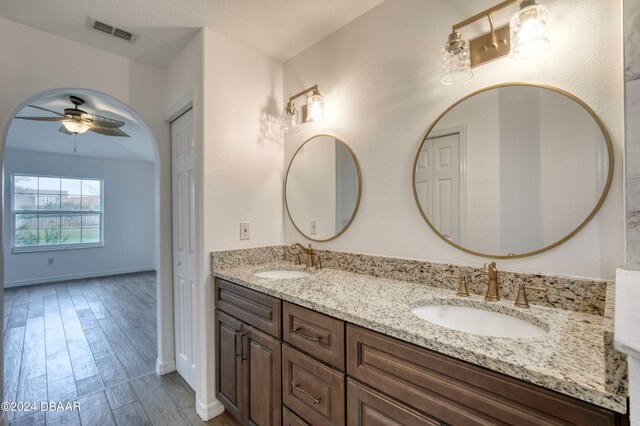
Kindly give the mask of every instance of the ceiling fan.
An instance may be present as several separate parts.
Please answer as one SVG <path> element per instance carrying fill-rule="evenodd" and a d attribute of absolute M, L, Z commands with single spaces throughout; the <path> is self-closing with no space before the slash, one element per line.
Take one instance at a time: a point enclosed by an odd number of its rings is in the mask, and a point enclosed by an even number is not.
<path fill-rule="evenodd" d="M 59 122 L 63 125 L 59 129 L 60 132 L 71 135 L 75 135 L 89 131 L 107 136 L 122 137 L 129 137 L 129 135 L 120 129 L 125 123 L 121 121 L 100 116 L 88 113 L 78 108 L 85 103 L 84 100 L 76 96 L 71 95 L 70 100 L 74 107 L 65 109 L 64 114 L 42 107 L 34 105 L 28 105 L 28 107 L 49 112 L 56 115 L 56 117 L 39 117 L 17 116 L 14 118 L 34 121 Z"/>

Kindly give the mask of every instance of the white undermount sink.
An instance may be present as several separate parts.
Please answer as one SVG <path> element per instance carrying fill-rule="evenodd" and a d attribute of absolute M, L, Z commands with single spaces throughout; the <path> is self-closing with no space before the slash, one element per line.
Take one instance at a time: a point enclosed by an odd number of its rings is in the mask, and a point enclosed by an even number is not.
<path fill-rule="evenodd" d="M 301 278 L 310 276 L 310 273 L 298 270 L 269 270 L 265 271 L 254 273 L 255 276 L 264 278 L 279 279 L 290 279 Z"/>
<path fill-rule="evenodd" d="M 525 338 L 538 337 L 548 334 L 546 330 L 521 319 L 505 314 L 469 306 L 463 306 L 435 304 L 413 308 L 411 312 L 415 315 L 432 323 L 451 329 L 477 335 L 485 336 L 511 338 Z"/>

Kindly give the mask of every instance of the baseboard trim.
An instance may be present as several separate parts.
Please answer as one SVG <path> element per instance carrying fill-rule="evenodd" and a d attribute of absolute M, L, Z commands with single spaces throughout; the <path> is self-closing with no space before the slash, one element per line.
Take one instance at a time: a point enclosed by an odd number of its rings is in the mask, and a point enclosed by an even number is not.
<path fill-rule="evenodd" d="M 119 269 L 96 272 L 77 274 L 72 274 L 61 276 L 12 281 L 8 282 L 4 282 L 4 288 L 19 287 L 47 283 L 51 283 L 77 279 L 96 278 L 133 273 L 156 271 L 155 267 L 149 266 L 151 267 L 143 267 Z"/>
<path fill-rule="evenodd" d="M 175 360 L 174 360 L 163 362 L 158 359 L 156 361 L 156 373 L 159 375 L 165 375 L 174 371 L 176 371 L 176 365 Z"/>
<path fill-rule="evenodd" d="M 201 401 L 198 401 L 196 405 L 196 411 L 200 418 L 204 421 L 208 421 L 221 414 L 225 411 L 224 406 L 217 400 L 216 400 L 208 405 Z"/>

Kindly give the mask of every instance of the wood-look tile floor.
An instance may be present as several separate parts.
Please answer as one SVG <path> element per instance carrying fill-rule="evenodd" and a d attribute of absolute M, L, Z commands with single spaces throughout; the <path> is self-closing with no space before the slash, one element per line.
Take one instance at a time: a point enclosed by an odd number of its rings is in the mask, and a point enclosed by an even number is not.
<path fill-rule="evenodd" d="M 80 410 L 66 411 L 6 412 L 9 425 L 188 425 L 209 424 L 218 426 L 234 424 L 232 420 L 224 415 L 205 423 L 201 422 L 194 409 L 195 393 L 176 372 L 160 377 L 154 372 L 157 353 L 156 297 L 156 273 L 138 273 L 94 279 L 78 280 L 10 289 L 4 291 L 4 401 L 37 402 L 38 408 L 41 401 L 60 402 L 80 402 Z"/>

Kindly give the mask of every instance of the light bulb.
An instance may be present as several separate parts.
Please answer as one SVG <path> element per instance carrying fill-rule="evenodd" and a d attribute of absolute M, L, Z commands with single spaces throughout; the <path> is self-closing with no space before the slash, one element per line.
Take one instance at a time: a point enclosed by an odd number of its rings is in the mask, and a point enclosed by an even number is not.
<path fill-rule="evenodd" d="M 462 39 L 461 34 L 456 31 L 451 34 L 448 41 L 443 48 L 441 52 L 441 56 L 443 76 L 441 82 L 446 85 L 450 85 L 464 82 L 470 79 L 473 75 L 471 68 L 469 44 L 467 40 Z"/>
<path fill-rule="evenodd" d="M 285 133 L 298 131 L 298 123 L 299 113 L 297 109 L 293 103 L 290 100 L 285 107 L 282 112 L 281 123 L 281 131 Z"/>
<path fill-rule="evenodd" d="M 81 134 L 85 132 L 89 129 L 88 125 L 81 121 L 77 121 L 72 119 L 69 119 L 62 121 L 63 126 L 69 131 L 69 132 L 77 134 Z"/>
<path fill-rule="evenodd" d="M 322 121 L 325 119 L 324 115 L 325 99 L 316 88 L 313 92 L 312 96 L 308 98 L 307 105 L 307 115 L 306 122 L 317 121 Z"/>
<path fill-rule="evenodd" d="M 546 6 L 536 4 L 535 0 L 526 0 L 521 3 L 519 11 L 511 17 L 510 26 L 510 32 L 511 42 L 510 57 L 519 59 L 530 58 L 542 55 L 548 51 L 550 47 L 550 41 L 548 37 L 548 18 Z"/>

